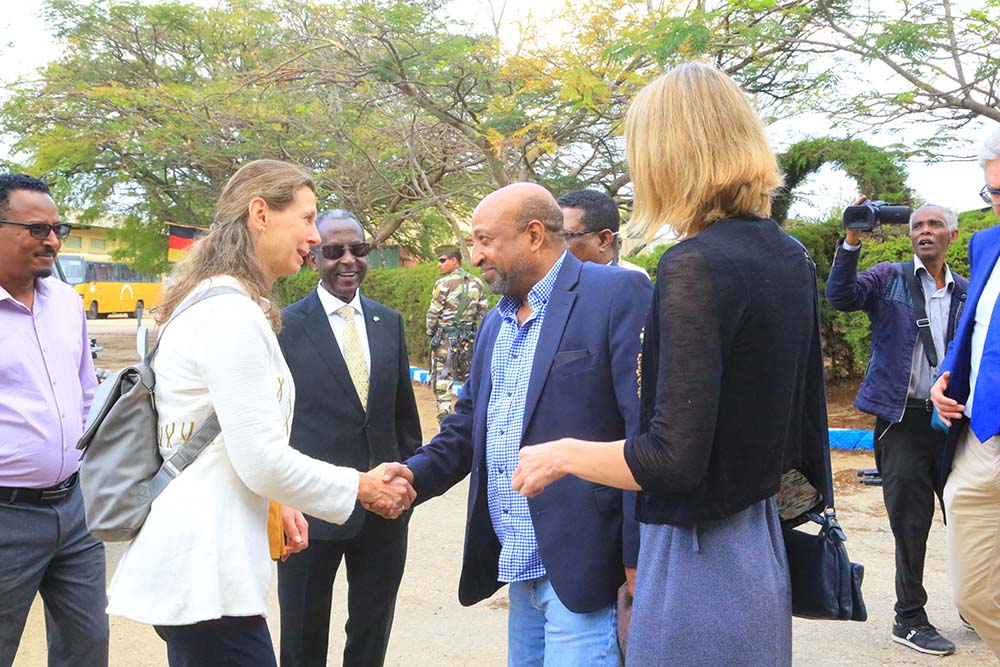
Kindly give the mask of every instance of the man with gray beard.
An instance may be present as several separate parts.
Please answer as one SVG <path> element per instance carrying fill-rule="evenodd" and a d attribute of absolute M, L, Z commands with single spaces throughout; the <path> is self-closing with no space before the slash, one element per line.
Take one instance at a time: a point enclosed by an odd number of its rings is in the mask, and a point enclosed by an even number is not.
<path fill-rule="evenodd" d="M 650 280 L 636 273 L 578 260 L 565 249 L 562 212 L 550 193 L 536 184 L 516 183 L 490 194 L 477 207 L 472 216 L 473 260 L 493 292 L 504 296 L 485 316 L 475 346 L 470 375 L 453 413 L 443 420 L 441 432 L 395 471 L 411 477 L 419 502 L 442 494 L 471 473 L 468 522 L 458 599 L 467 606 L 487 598 L 509 583 L 508 664 L 609 667 L 621 664 L 617 644 L 617 592 L 637 558 L 638 540 L 634 494 L 568 477 L 550 486 L 542 497 L 526 499 L 511 488 L 511 477 L 517 467 L 519 448 L 564 437 L 612 440 L 639 434 L 637 363 L 641 332 L 652 299 Z"/>

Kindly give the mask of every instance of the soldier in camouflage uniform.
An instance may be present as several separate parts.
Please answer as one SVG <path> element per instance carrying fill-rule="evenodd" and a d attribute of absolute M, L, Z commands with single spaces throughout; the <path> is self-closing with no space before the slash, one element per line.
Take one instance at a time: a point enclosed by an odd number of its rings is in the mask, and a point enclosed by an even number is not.
<path fill-rule="evenodd" d="M 431 340 L 431 381 L 436 397 L 437 414 L 439 421 L 450 413 L 452 403 L 450 389 L 453 382 L 466 382 L 469 373 L 474 336 L 480 319 L 488 308 L 485 286 L 480 280 L 461 268 L 461 256 L 458 246 L 445 245 L 435 248 L 442 277 L 435 284 L 431 301 L 426 318 L 426 331 Z"/>

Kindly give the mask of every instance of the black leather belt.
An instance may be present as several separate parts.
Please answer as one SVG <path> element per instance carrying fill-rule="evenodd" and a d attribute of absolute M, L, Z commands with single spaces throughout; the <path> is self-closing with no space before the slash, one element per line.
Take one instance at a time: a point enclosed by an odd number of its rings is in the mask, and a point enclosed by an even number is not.
<path fill-rule="evenodd" d="M 908 398 L 905 405 L 906 409 L 917 409 L 925 411 L 929 413 L 933 411 L 933 402 L 929 399 L 918 399 Z"/>
<path fill-rule="evenodd" d="M 0 487 L 0 502 L 15 503 L 24 503 L 40 505 L 52 505 L 62 500 L 68 496 L 76 485 L 78 480 L 78 473 L 75 473 L 64 481 L 54 486 L 41 489 L 10 487 Z"/>

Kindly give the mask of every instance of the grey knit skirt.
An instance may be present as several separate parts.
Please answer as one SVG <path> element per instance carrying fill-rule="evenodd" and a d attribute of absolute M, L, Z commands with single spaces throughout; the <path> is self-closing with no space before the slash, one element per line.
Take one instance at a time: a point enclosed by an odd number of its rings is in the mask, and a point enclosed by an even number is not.
<path fill-rule="evenodd" d="M 729 667 L 746 666 L 787 667 L 791 665 L 791 603 L 788 567 L 776 505 L 773 496 L 723 520 L 702 523 L 692 527 L 642 523 L 636 587 L 626 658 L 627 667 L 669 666 L 674 667 Z"/>

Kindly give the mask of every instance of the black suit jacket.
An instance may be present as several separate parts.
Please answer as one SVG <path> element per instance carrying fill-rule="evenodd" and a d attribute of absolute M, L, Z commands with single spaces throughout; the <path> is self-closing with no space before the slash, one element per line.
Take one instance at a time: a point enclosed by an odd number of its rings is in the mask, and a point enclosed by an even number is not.
<path fill-rule="evenodd" d="M 278 339 L 295 383 L 296 395 L 290 441 L 292 446 L 310 456 L 324 461 L 365 471 L 385 461 L 401 461 L 411 456 L 423 441 L 410 375 L 402 318 L 399 312 L 361 296 L 371 357 L 367 412 L 363 409 L 318 294 L 313 290 L 308 296 L 283 310 L 283 327 Z M 310 538 L 332 540 L 350 539 L 360 531 L 366 512 L 358 504 L 346 524 L 336 525 L 309 516 Z"/>

